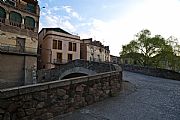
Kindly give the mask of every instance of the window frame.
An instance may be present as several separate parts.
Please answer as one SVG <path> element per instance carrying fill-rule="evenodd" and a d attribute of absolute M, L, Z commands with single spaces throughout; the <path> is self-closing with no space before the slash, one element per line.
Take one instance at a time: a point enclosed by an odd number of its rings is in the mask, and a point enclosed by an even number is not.
<path fill-rule="evenodd" d="M 58 40 L 55 40 L 53 39 L 52 49 L 57 49 L 57 46 Z"/>

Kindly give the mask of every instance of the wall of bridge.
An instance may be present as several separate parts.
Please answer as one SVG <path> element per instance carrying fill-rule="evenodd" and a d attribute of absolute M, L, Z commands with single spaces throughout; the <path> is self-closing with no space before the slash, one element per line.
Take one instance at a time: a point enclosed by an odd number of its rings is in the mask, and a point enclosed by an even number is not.
<path fill-rule="evenodd" d="M 82 73 L 88 75 L 94 75 L 100 73 L 108 72 L 112 71 L 121 70 L 119 66 L 112 63 L 100 62 L 96 62 L 83 60 L 77 59 L 79 60 L 74 60 L 65 64 L 61 65 L 57 68 L 50 69 L 46 70 L 39 70 L 38 73 L 38 79 L 37 81 L 38 83 L 51 81 L 60 79 L 64 77 L 66 75 L 74 73 Z"/>
<path fill-rule="evenodd" d="M 123 69 L 124 70 L 132 72 L 141 73 L 143 74 L 152 76 L 157 77 L 165 78 L 167 79 L 180 80 L 180 73 L 170 70 L 157 68 L 145 67 L 141 66 L 129 65 L 121 65 Z"/>
<path fill-rule="evenodd" d="M 117 95 L 121 89 L 122 77 L 122 71 L 114 71 L 110 72 L 102 73 L 91 76 L 87 76 L 62 80 L 54 81 L 32 85 L 0 90 L 0 120 L 47 120 L 61 114 L 67 113 L 79 108 L 89 105 L 107 98 L 113 96 Z"/>

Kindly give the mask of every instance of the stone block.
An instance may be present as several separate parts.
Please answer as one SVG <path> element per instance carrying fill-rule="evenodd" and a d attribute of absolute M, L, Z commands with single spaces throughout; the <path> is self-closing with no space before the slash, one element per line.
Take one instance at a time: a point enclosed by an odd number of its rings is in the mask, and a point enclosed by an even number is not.
<path fill-rule="evenodd" d="M 26 116 L 27 114 L 28 116 L 34 113 L 36 110 L 35 108 L 31 108 L 29 109 L 25 109 Z"/>
<path fill-rule="evenodd" d="M 47 120 L 53 118 L 53 114 L 51 113 L 44 113 L 43 116 L 42 114 L 40 118 L 43 120 Z"/>
<path fill-rule="evenodd" d="M 35 113 L 35 116 L 40 116 L 42 114 L 47 112 L 47 109 L 37 109 Z"/>
<path fill-rule="evenodd" d="M 6 109 L 7 109 L 7 107 L 13 102 L 8 100 L 2 99 L 0 99 L 0 107 Z"/>
<path fill-rule="evenodd" d="M 41 102 L 39 103 L 38 103 L 36 108 L 39 109 L 44 107 L 45 106 L 45 102 Z"/>
<path fill-rule="evenodd" d="M 31 94 L 27 94 L 23 96 L 23 101 L 28 101 L 32 100 L 32 95 Z"/>
<path fill-rule="evenodd" d="M 84 86 L 82 85 L 80 85 L 76 87 L 76 91 L 79 92 L 83 92 L 84 88 Z"/>
<path fill-rule="evenodd" d="M 43 101 L 47 99 L 48 98 L 47 93 L 48 92 L 37 92 L 33 94 L 34 99 L 38 100 L 39 101 Z"/>
<path fill-rule="evenodd" d="M 20 118 L 25 117 L 25 113 L 23 109 L 18 109 L 17 112 L 17 117 Z"/>
<path fill-rule="evenodd" d="M 33 108 L 37 106 L 37 101 L 33 101 L 35 100 L 31 101 L 28 101 L 23 104 L 22 108 L 26 108 L 24 109 L 29 108 Z"/>
<path fill-rule="evenodd" d="M 8 112 L 4 114 L 4 119 L 2 120 L 11 120 L 10 117 L 10 113 Z"/>
<path fill-rule="evenodd" d="M 94 97 L 91 95 L 87 95 L 86 97 L 85 95 L 85 100 L 88 104 L 92 104 L 94 101 Z"/>
<path fill-rule="evenodd" d="M 61 97 L 62 96 L 66 95 L 66 90 L 62 89 L 57 89 L 57 95 Z"/>
<path fill-rule="evenodd" d="M 9 111 L 7 112 L 15 112 L 16 111 L 18 107 L 17 104 L 13 103 L 11 104 L 10 105 L 7 110 Z"/>
<path fill-rule="evenodd" d="M 69 98 L 69 95 L 66 95 L 62 98 L 65 100 Z"/>

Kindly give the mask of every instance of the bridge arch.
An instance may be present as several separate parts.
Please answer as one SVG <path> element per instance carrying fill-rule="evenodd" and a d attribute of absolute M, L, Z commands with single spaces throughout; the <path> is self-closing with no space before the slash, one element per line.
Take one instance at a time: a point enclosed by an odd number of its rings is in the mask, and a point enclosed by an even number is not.
<path fill-rule="evenodd" d="M 74 77 L 87 76 L 91 75 L 95 75 L 97 73 L 94 71 L 90 70 L 86 68 L 80 67 L 76 67 L 69 69 L 64 72 L 60 74 L 59 79 L 60 80 L 68 78 L 71 78 L 71 76 Z"/>

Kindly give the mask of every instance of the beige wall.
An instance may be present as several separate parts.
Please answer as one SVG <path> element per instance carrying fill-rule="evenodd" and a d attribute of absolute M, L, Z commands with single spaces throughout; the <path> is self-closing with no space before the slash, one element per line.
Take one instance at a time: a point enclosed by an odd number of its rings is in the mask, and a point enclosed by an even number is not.
<path fill-rule="evenodd" d="M 72 54 L 73 56 L 73 60 L 78 59 L 80 59 L 80 42 L 79 40 L 75 40 L 71 38 L 66 38 L 55 36 L 53 37 L 52 37 L 50 41 L 51 41 L 52 56 L 52 61 L 55 59 L 57 59 L 57 53 L 62 53 L 62 58 L 63 60 L 67 60 L 68 56 L 68 54 Z M 62 41 L 62 50 L 52 49 L 52 42 L 54 38 L 54 40 L 58 40 Z M 73 51 L 69 51 L 68 48 L 69 46 L 69 42 L 76 43 L 76 48 L 77 46 L 76 51 L 77 52 Z"/>
<path fill-rule="evenodd" d="M 68 54 L 72 54 L 73 58 L 73 60 L 78 59 L 80 59 L 80 37 L 78 36 L 66 34 L 58 32 L 50 31 L 46 32 L 46 29 L 43 29 L 39 34 L 39 46 L 41 45 L 42 47 L 41 58 L 40 58 L 42 62 L 41 69 L 43 65 L 45 68 L 46 69 L 54 68 L 55 67 L 54 63 L 54 59 L 57 59 L 57 53 L 62 53 L 62 60 L 64 61 L 68 61 Z M 63 50 L 53 49 L 53 40 L 57 40 L 62 41 L 62 49 Z M 76 51 L 69 51 L 68 48 L 69 46 L 69 42 L 76 43 Z"/>

